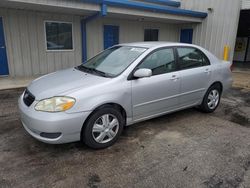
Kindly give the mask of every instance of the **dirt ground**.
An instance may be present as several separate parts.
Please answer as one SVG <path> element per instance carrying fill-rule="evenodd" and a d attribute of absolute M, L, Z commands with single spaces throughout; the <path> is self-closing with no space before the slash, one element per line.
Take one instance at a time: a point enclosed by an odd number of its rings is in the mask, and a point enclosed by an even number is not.
<path fill-rule="evenodd" d="M 241 71 L 234 71 L 233 74 L 233 79 L 234 81 L 233 86 L 237 88 L 245 88 L 249 90 L 250 90 L 250 69 L 249 71 L 245 71 L 239 70 Z"/>
<path fill-rule="evenodd" d="M 95 151 L 88 148 L 80 143 L 76 143 L 60 145 L 50 145 L 39 142 L 27 134 L 22 127 L 17 110 L 17 99 L 23 89 L 17 90 L 0 91 L 0 187 L 89 187 L 93 188 L 102 187 L 177 187 L 193 188 L 200 187 L 216 188 L 220 187 L 231 188 L 246 188 L 250 186 L 250 90 L 233 89 L 224 96 L 218 109 L 212 114 L 204 114 L 195 109 L 189 109 L 137 124 L 126 128 L 118 142 L 113 146 L 107 149 Z"/>

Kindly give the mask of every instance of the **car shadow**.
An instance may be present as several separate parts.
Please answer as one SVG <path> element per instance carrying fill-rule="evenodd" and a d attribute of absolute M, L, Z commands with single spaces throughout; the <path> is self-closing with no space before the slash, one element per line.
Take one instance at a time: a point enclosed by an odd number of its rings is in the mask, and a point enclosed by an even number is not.
<path fill-rule="evenodd" d="M 148 120 L 124 127 L 124 129 L 120 137 L 120 139 L 118 139 L 117 143 L 110 147 L 109 150 L 113 148 L 116 150 L 118 145 L 122 147 L 127 144 L 132 140 L 130 139 L 139 139 L 141 136 L 141 132 L 146 129 L 150 129 L 154 131 L 154 135 L 161 131 L 168 128 L 169 125 L 166 125 L 166 123 L 170 123 L 183 116 L 187 116 L 190 117 L 195 113 L 201 113 L 200 111 L 195 108 L 190 108 L 192 109 L 187 109 L 158 117 Z M 97 151 L 97 150 L 89 148 L 84 144 L 81 142 L 77 142 L 65 144 L 52 145 L 50 144 L 43 143 L 32 138 L 31 138 L 33 143 L 34 141 L 41 149 L 42 150 L 53 151 L 58 154 L 58 153 L 62 153 L 76 150 L 80 151 L 89 152 L 93 152 Z M 106 149 L 102 149 L 98 151 L 100 151 Z"/>

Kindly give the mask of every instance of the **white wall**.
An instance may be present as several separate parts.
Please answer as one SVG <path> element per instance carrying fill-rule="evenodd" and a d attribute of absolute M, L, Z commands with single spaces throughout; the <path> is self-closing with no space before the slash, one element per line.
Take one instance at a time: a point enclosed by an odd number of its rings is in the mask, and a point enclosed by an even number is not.
<path fill-rule="evenodd" d="M 76 65 L 81 63 L 81 41 L 80 16 L 65 15 L 37 12 L 20 10 L 10 9 L 4 9 L 0 8 L 0 14 L 3 18 L 5 35 L 9 68 L 11 76 L 27 76 L 44 74 L 58 70 Z M 46 51 L 44 20 L 63 21 L 73 22 L 73 36 L 74 50 L 72 51 L 64 52 L 60 51 L 56 52 L 51 52 Z"/>
<path fill-rule="evenodd" d="M 242 0 L 242 9 L 250 9 L 250 0 Z"/>
<path fill-rule="evenodd" d="M 10 73 L 10 76 L 26 76 L 47 74 L 51 72 L 80 64 L 82 58 L 81 27 L 80 22 L 81 18 L 80 16 L 76 16 L 64 14 L 54 14 L 46 12 L 42 12 L 23 10 L 0 8 L 0 14 L 3 18 L 6 42 L 8 61 Z M 100 18 L 91 22 L 87 26 L 87 45 L 88 59 L 103 50 L 103 25 L 108 24 L 118 25 L 120 28 L 120 43 L 142 41 L 144 40 L 144 28 L 155 28 L 159 29 L 159 40 L 166 41 L 179 41 L 179 29 L 178 25 L 162 23 L 128 21 L 121 19 Z M 46 51 L 45 33 L 44 22 L 45 20 L 73 22 L 73 37 L 74 51 L 60 51 L 54 52 L 50 51 Z"/>
<path fill-rule="evenodd" d="M 97 53 L 103 50 L 103 25 L 107 24 L 108 25 L 115 25 L 119 26 L 120 31 L 119 36 L 119 42 L 121 43 L 134 42 L 143 41 L 144 39 L 144 29 L 147 28 L 154 28 L 159 29 L 159 40 L 162 41 L 178 41 L 179 39 L 179 26 L 174 24 L 163 23 L 153 22 L 144 22 L 123 20 L 121 19 L 100 18 L 100 19 L 95 20 L 87 24 L 87 45 L 88 47 L 87 52 L 88 58 L 92 57 L 93 56 Z"/>
<path fill-rule="evenodd" d="M 225 44 L 230 46 L 230 61 L 233 61 L 233 56 L 236 38 L 238 25 L 239 17 L 241 6 L 241 0 L 181 0 L 181 8 L 194 10 L 198 10 L 208 12 L 208 8 L 212 8 L 214 10 L 211 12 L 209 12 L 208 17 L 204 20 L 202 24 L 196 25 L 189 25 L 185 27 L 194 27 L 194 34 L 193 43 L 202 46 L 207 49 L 213 53 L 219 58 L 223 58 L 223 52 Z"/>
<path fill-rule="evenodd" d="M 9 66 L 11 76 L 26 76 L 44 74 L 64 68 L 73 66 L 81 63 L 82 54 L 81 34 L 80 23 L 81 17 L 76 15 L 59 13 L 56 14 L 45 12 L 0 8 L 0 14 L 3 18 L 6 41 Z M 120 43 L 127 42 L 143 41 L 145 28 L 159 28 L 159 40 L 166 41 L 179 41 L 180 29 L 194 27 L 193 43 L 200 45 L 209 50 L 220 58 L 223 56 L 223 49 L 225 45 L 229 45 L 231 49 L 230 58 L 232 61 L 238 23 L 239 15 L 241 7 L 241 0 L 181 0 L 181 8 L 208 12 L 208 7 L 214 10 L 209 13 L 207 18 L 200 24 L 176 24 L 162 23 L 158 20 L 151 22 L 142 22 L 116 18 L 105 18 L 94 20 L 87 25 L 87 54 L 89 58 L 103 50 L 103 25 L 107 24 L 111 24 L 120 26 Z M 73 29 L 74 51 L 68 52 L 47 52 L 45 43 L 44 20 L 49 20 L 68 21 L 73 22 Z M 53 2 L 64 4 L 68 2 L 71 7 L 79 3 L 79 0 L 75 0 L 71 3 L 67 0 L 53 0 Z M 48 0 L 39 0 L 43 3 Z M 31 1 L 39 1 L 37 0 L 28 0 Z"/>
<path fill-rule="evenodd" d="M 93 22 L 88 25 L 88 57 L 92 56 L 103 49 L 103 33 L 102 26 L 105 24 L 111 24 L 120 25 L 120 42 L 126 42 L 143 41 L 143 29 L 146 27 L 154 27 L 160 29 L 160 40 L 169 41 L 179 41 L 180 29 L 185 28 L 194 28 L 193 43 L 201 46 L 207 49 L 217 56 L 218 58 L 222 59 L 223 57 L 224 46 L 227 45 L 230 47 L 230 61 L 233 61 L 233 56 L 237 32 L 239 18 L 241 6 L 241 0 L 181 0 L 181 8 L 190 10 L 194 10 L 199 11 L 208 12 L 208 17 L 204 19 L 201 24 L 173 24 L 161 23 L 157 21 L 155 23 L 151 22 L 128 21 L 116 19 L 117 20 L 107 19 L 99 19 Z M 208 8 L 212 8 L 212 12 L 208 11 Z"/>

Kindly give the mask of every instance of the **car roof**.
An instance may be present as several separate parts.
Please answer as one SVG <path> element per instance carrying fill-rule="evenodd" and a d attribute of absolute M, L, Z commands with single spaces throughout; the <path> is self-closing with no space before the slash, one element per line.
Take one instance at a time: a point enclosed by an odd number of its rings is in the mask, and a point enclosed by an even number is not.
<path fill-rule="evenodd" d="M 183 43 L 171 42 L 167 42 L 161 41 L 163 42 L 139 42 L 129 43 L 119 44 L 122 46 L 133 46 L 135 47 L 150 48 L 165 47 L 170 46 L 183 46 L 198 47 L 195 45 Z"/>

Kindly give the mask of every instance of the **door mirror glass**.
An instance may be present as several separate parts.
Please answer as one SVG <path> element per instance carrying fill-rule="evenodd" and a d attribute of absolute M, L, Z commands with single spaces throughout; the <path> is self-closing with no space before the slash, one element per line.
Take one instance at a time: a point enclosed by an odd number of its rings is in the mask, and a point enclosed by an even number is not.
<path fill-rule="evenodd" d="M 134 72 L 134 77 L 137 78 L 151 77 L 152 75 L 152 70 L 151 69 L 141 68 L 142 69 L 138 69 L 138 70 Z"/>

